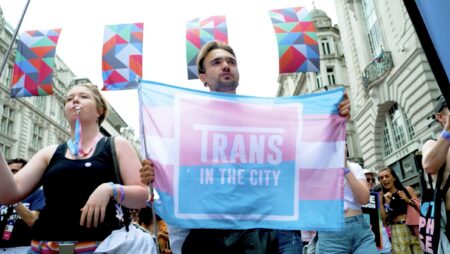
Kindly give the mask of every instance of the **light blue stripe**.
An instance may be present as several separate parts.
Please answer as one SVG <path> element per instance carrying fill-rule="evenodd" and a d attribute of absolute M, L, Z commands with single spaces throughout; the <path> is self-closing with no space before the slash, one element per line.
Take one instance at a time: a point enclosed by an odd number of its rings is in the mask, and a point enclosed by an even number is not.
<path fill-rule="evenodd" d="M 308 230 L 331 231 L 337 231 L 342 229 L 344 220 L 343 211 L 343 200 L 307 201 L 301 200 L 299 204 L 300 216 L 298 220 L 290 221 L 283 221 L 265 220 L 263 216 L 259 219 L 251 221 L 237 220 L 228 219 L 224 220 L 187 219 L 179 219 L 174 216 L 173 202 L 173 198 L 165 193 L 159 193 L 160 200 L 155 200 L 155 210 L 169 225 L 184 228 L 205 228 L 228 229 L 270 228 L 274 229 L 295 230 Z M 255 211 L 268 204 L 263 202 L 254 208 Z M 192 201 L 192 207 L 198 204 Z M 161 200 L 165 201 L 163 206 Z"/>
<path fill-rule="evenodd" d="M 273 97 L 275 98 L 227 94 L 228 93 L 209 92 L 174 86 L 158 82 L 142 80 L 140 85 L 138 91 L 141 96 L 141 104 L 151 105 L 166 106 L 173 105 L 173 101 L 174 95 L 186 93 L 202 96 L 209 98 L 217 98 L 223 100 L 239 102 L 243 103 L 268 105 L 273 104 L 302 103 L 304 107 L 304 114 L 338 114 L 337 107 L 343 97 L 344 89 L 341 87 L 328 91 L 317 93 L 299 96 Z"/>
<path fill-rule="evenodd" d="M 194 214 L 198 213 L 213 214 L 269 214 L 281 216 L 293 216 L 294 212 L 294 207 L 293 202 L 294 198 L 295 170 L 295 162 L 291 161 L 287 161 L 275 166 L 268 164 L 224 164 L 208 166 L 197 166 L 181 167 L 179 180 L 180 186 L 179 196 L 180 202 L 179 210 L 183 213 Z M 208 168 L 213 175 L 212 182 L 206 183 L 206 178 L 201 184 L 201 171 L 205 172 Z M 241 179 L 238 178 L 238 169 L 241 170 Z M 253 208 L 261 205 L 259 204 L 265 204 L 256 210 Z M 196 204 L 195 206 L 191 205 L 193 200 Z"/>

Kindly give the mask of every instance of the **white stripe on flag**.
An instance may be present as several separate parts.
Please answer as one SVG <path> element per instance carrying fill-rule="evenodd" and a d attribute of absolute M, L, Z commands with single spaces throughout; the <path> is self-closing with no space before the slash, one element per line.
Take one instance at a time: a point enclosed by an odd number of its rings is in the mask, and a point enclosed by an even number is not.
<path fill-rule="evenodd" d="M 324 169 L 341 168 L 344 166 L 345 146 L 345 141 L 338 141 L 336 142 L 301 142 L 297 147 L 297 159 L 299 168 L 308 169 Z M 333 156 L 334 153 L 338 154 Z"/>
<path fill-rule="evenodd" d="M 174 147 L 175 143 L 173 138 L 164 138 L 156 136 L 146 136 L 145 138 L 146 142 L 147 152 L 150 159 L 155 159 L 160 163 L 164 165 L 174 165 L 175 160 L 174 155 L 177 153 L 174 153 Z"/>

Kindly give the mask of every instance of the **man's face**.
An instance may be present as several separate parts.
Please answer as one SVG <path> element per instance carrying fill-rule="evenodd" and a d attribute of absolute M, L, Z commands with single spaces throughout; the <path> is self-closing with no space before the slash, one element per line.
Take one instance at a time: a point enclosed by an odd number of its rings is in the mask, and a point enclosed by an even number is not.
<path fill-rule="evenodd" d="M 367 173 L 364 175 L 366 176 L 366 180 L 370 189 L 373 189 L 375 182 L 375 178 L 373 174 Z"/>
<path fill-rule="evenodd" d="M 436 117 L 437 121 L 441 123 L 443 127 L 444 126 L 446 125 L 447 117 L 448 113 L 450 112 L 448 108 L 449 107 L 444 107 L 442 111 L 438 113 L 436 113 Z"/>
<path fill-rule="evenodd" d="M 227 51 L 222 49 L 214 49 L 208 53 L 203 62 L 205 70 L 205 74 L 199 74 L 199 77 L 203 83 L 207 82 L 207 85 L 211 91 L 212 91 L 236 94 L 236 89 L 239 83 L 239 74 L 235 57 Z"/>
<path fill-rule="evenodd" d="M 21 163 L 11 163 L 13 164 L 8 164 L 9 167 L 12 173 L 15 174 L 19 171 L 20 171 L 23 166 L 23 164 Z"/>

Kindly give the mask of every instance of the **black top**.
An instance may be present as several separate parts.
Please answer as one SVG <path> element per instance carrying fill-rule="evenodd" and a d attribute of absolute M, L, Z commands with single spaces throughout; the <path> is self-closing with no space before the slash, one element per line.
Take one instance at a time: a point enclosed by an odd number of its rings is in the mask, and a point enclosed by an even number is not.
<path fill-rule="evenodd" d="M 116 182 L 115 174 L 110 145 L 106 138 L 102 138 L 97 144 L 94 154 L 88 159 L 73 160 L 65 158 L 67 147 L 66 143 L 59 145 L 55 152 L 41 181 L 44 189 L 46 204 L 32 230 L 32 239 L 37 240 L 62 241 L 100 241 L 107 237 L 114 229 L 118 229 L 120 226 L 119 222 L 115 216 L 115 210 L 113 202 L 109 202 L 106 212 L 105 220 L 96 227 L 87 228 L 86 226 L 80 226 L 81 209 L 85 204 L 92 193 L 100 184 L 108 182 Z"/>
<path fill-rule="evenodd" d="M 401 199 L 397 191 L 393 194 L 392 195 L 391 201 L 389 205 L 392 210 L 390 211 L 389 216 L 391 222 L 393 222 L 393 221 L 397 216 L 406 214 L 407 212 L 407 203 Z M 406 189 L 405 192 L 407 191 Z"/>

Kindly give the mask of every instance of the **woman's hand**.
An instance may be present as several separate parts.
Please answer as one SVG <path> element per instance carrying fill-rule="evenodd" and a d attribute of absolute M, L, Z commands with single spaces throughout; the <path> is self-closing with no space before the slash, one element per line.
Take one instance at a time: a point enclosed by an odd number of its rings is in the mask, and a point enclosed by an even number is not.
<path fill-rule="evenodd" d="M 80 221 L 80 225 L 89 228 L 92 226 L 97 227 L 99 223 L 103 222 L 105 217 L 106 207 L 110 200 L 113 195 L 113 191 L 111 186 L 107 183 L 102 183 L 104 184 L 99 185 L 90 196 L 84 207 L 80 210 L 82 211 Z"/>
<path fill-rule="evenodd" d="M 390 204 L 392 196 L 393 195 L 389 192 L 388 192 L 383 195 L 385 199 L 385 204 Z"/>
<path fill-rule="evenodd" d="M 141 182 L 146 185 L 148 185 L 152 182 L 154 181 L 154 176 L 155 176 L 154 172 L 154 168 L 153 163 L 151 160 L 145 159 L 142 162 L 142 166 L 140 170 L 139 169 L 140 174 Z"/>

